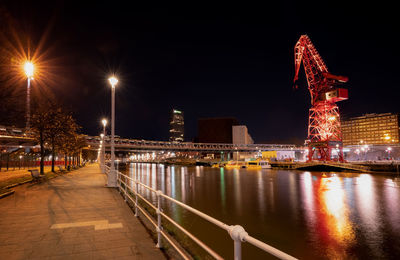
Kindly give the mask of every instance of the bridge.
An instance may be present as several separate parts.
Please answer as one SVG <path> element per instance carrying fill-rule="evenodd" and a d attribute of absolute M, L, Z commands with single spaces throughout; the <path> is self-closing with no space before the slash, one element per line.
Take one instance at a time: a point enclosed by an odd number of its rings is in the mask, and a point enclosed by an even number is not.
<path fill-rule="evenodd" d="M 135 152 L 165 151 L 184 152 L 245 152 L 280 151 L 298 151 L 306 149 L 305 147 L 288 144 L 234 144 L 212 143 L 175 142 L 161 141 L 153 141 L 133 139 L 129 139 L 115 138 L 115 147 L 116 151 Z M 86 138 L 87 144 L 91 146 L 91 148 L 95 149 L 99 148 L 101 138 L 97 136 L 87 136 Z M 110 147 L 110 138 L 105 138 L 106 149 Z"/>
<path fill-rule="evenodd" d="M 212 143 L 175 142 L 143 140 L 137 139 L 129 139 L 117 137 L 115 139 L 115 147 L 116 151 L 125 152 L 142 152 L 157 151 L 192 152 L 247 152 L 274 151 L 297 151 L 304 150 L 304 147 L 290 144 L 234 144 Z M 26 129 L 9 126 L 0 126 L 0 146 L 6 148 L 19 148 L 32 147 L 38 144 L 32 134 L 26 133 Z M 86 141 L 91 149 L 98 149 L 100 145 L 101 137 L 97 136 L 86 136 Z M 108 135 L 105 140 L 107 150 L 110 150 L 110 138 Z"/>
<path fill-rule="evenodd" d="M 21 128 L 6 126 L 1 126 L 0 124 L 0 147 L 3 149 L 10 150 L 8 149 L 22 148 L 35 146 L 37 144 L 33 136 L 25 132 L 25 129 Z"/>

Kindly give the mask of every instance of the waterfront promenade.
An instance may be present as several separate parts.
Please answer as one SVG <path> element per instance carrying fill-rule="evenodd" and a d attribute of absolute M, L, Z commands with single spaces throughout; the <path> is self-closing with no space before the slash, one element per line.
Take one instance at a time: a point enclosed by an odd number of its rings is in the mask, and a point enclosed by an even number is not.
<path fill-rule="evenodd" d="M 39 184 L 27 184 L 14 188 L 16 194 L 0 199 L 0 259 L 105 259 L 166 259 L 161 251 L 157 248 L 147 232 L 124 201 L 116 189 L 104 187 L 106 176 L 100 173 L 98 165 L 90 165 L 80 169 Z"/>

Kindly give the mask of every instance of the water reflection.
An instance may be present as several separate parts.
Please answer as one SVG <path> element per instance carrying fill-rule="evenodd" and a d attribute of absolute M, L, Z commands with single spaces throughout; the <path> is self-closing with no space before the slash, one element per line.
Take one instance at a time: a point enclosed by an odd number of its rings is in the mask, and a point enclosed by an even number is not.
<path fill-rule="evenodd" d="M 294 221 L 297 221 L 298 214 L 296 214 L 298 207 L 298 194 L 297 185 L 298 183 L 296 179 L 297 175 L 293 174 L 289 174 L 288 179 L 289 177 L 289 186 L 288 188 L 290 200 L 291 210 L 292 210 L 291 217 L 294 218 Z"/>
<path fill-rule="evenodd" d="M 374 254 L 379 253 L 375 256 L 381 255 L 381 249 L 376 241 L 382 240 L 380 229 L 380 222 L 378 218 L 379 209 L 379 205 L 377 205 L 375 189 L 374 184 L 373 186 L 372 176 L 367 174 L 361 174 L 356 180 L 356 189 L 357 207 L 358 211 L 361 221 L 361 225 L 363 225 L 365 230 L 363 234 L 366 238 L 366 242 L 370 249 Z"/>
<path fill-rule="evenodd" d="M 220 183 L 221 197 L 222 207 L 225 213 L 226 208 L 226 204 L 225 187 L 225 183 L 224 168 L 221 167 L 220 170 Z"/>
<path fill-rule="evenodd" d="M 328 257 L 331 258 L 341 259 L 346 257 L 348 247 L 351 247 L 355 239 L 355 235 L 352 224 L 349 219 L 349 211 L 346 202 L 345 193 L 342 185 L 342 181 L 338 176 L 327 178 L 320 178 L 318 192 L 318 199 L 320 203 L 319 216 L 320 226 L 319 235 L 326 244 L 326 252 Z"/>
<path fill-rule="evenodd" d="M 163 164 L 161 164 L 160 167 L 160 171 L 161 175 L 160 173 L 161 183 L 161 190 L 164 194 L 166 193 L 165 188 L 165 168 Z"/>
<path fill-rule="evenodd" d="M 299 258 L 308 259 L 386 258 L 400 254 L 400 179 L 364 174 L 340 173 L 329 173 L 323 174 L 316 172 L 262 170 L 258 171 L 216 169 L 204 167 L 188 167 L 140 164 L 134 164 L 129 169 L 129 174 L 156 189 L 161 189 L 164 193 L 210 214 L 228 224 L 241 224 L 249 234 L 255 234 L 258 238 Z M 178 206 L 164 201 L 163 210 L 177 221 L 186 225 L 206 239 L 210 236 L 208 228 L 194 223 L 192 215 Z M 228 259 L 231 255 L 231 244 L 225 247 L 220 243 L 213 243 L 212 248 Z M 258 250 L 247 247 L 243 252 L 246 259 L 260 259 L 266 256 Z M 146 196 L 155 196 L 140 187 L 140 192 Z M 229 241 L 229 236 L 225 237 Z"/>
<path fill-rule="evenodd" d="M 260 169 L 258 172 L 257 170 L 257 186 L 258 202 L 260 214 L 260 217 L 264 215 L 265 211 L 265 199 L 264 188 L 263 173 Z"/>
<path fill-rule="evenodd" d="M 315 227 L 316 222 L 314 198 L 313 180 L 312 176 L 310 172 L 306 172 L 302 174 L 301 179 L 302 201 L 304 209 L 305 215 L 305 222 L 308 228 L 308 229 L 313 230 Z M 310 234 L 311 241 L 316 241 L 315 235 L 315 231 Z"/>
<path fill-rule="evenodd" d="M 171 186 L 171 191 L 170 195 L 172 198 L 176 198 L 175 180 L 175 167 L 173 166 L 170 167 L 171 173 L 171 178 L 170 176 Z"/>
<path fill-rule="evenodd" d="M 234 198 L 236 211 L 240 216 L 242 213 L 242 205 L 241 194 L 240 177 L 240 173 L 238 169 L 233 169 L 233 173 L 234 191 Z"/>
<path fill-rule="evenodd" d="M 273 178 L 270 177 L 269 180 L 269 185 L 268 190 L 269 192 L 267 198 L 268 196 L 269 201 L 270 211 L 273 212 L 275 211 L 275 198 L 274 193 L 275 195 L 274 184 L 275 183 L 273 179 Z"/>
<path fill-rule="evenodd" d="M 181 170 L 181 194 L 182 202 L 186 203 L 186 179 L 187 167 L 182 167 Z"/>

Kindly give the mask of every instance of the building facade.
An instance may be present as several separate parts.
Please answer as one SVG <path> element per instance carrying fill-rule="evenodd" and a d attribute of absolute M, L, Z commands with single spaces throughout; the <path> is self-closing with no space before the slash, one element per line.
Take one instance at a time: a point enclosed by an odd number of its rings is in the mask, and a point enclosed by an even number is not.
<path fill-rule="evenodd" d="M 171 112 L 170 120 L 170 124 L 169 135 L 170 133 L 169 141 L 174 142 L 183 142 L 184 140 L 184 115 L 183 111 L 182 111 L 174 109 Z"/>
<path fill-rule="evenodd" d="M 232 126 L 232 143 L 235 144 L 253 144 L 254 142 L 251 136 L 249 135 L 247 127 L 244 125 L 235 125 L 237 126 Z"/>
<path fill-rule="evenodd" d="M 381 114 L 368 114 L 358 117 L 350 118 L 341 122 L 341 129 L 342 133 L 343 145 L 358 145 L 365 144 L 378 145 L 395 144 L 399 144 L 399 121 L 398 114 L 392 113 L 385 113 Z"/>

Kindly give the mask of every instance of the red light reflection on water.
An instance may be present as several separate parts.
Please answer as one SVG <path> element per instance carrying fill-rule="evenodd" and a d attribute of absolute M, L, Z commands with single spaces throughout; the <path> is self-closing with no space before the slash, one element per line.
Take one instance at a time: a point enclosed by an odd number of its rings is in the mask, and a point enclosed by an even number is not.
<path fill-rule="evenodd" d="M 355 240 L 355 234 L 353 225 L 349 218 L 349 210 L 346 205 L 346 197 L 341 178 L 335 177 L 324 178 L 320 178 L 317 182 L 315 186 L 317 196 L 316 197 L 316 232 L 323 244 L 322 246 L 327 258 L 340 259 L 346 258 L 346 250 L 351 247 Z"/>

